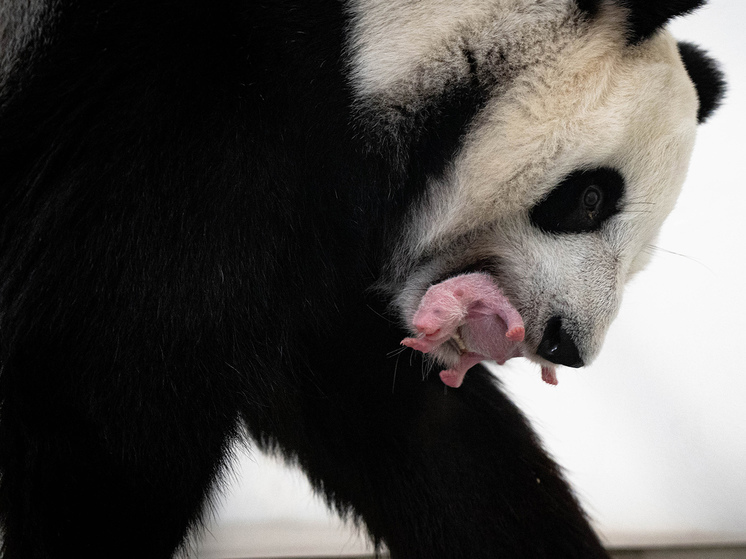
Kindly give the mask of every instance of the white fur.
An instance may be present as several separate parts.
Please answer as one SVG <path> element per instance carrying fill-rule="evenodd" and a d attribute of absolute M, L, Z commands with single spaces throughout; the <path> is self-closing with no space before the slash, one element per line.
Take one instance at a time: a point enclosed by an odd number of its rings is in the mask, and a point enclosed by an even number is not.
<path fill-rule="evenodd" d="M 421 97 L 443 87 L 451 79 L 469 71 L 461 49 L 468 48 L 483 57 L 497 46 L 510 43 L 528 46 L 533 43 L 531 37 L 548 36 L 575 12 L 572 0 L 559 0 L 552 2 L 539 2 L 528 0 L 434 0 L 427 2 L 415 0 L 352 0 L 349 9 L 354 18 L 348 46 L 351 53 L 352 83 L 360 98 L 380 95 L 396 97 L 398 102 L 402 102 L 402 94 Z"/>
<path fill-rule="evenodd" d="M 355 0 L 350 8 L 354 17 L 349 44 L 351 81 L 361 106 L 374 100 L 383 112 L 388 101 L 413 106 L 470 72 L 464 49 L 473 53 L 480 72 L 495 76 L 493 95 L 472 126 L 445 175 L 431 180 L 428 199 L 414 214 L 394 267 L 392 283 L 404 321 L 409 321 L 425 289 L 442 274 L 484 257 L 498 263 L 497 279 L 526 322 L 525 354 L 532 358 L 548 317 L 561 314 L 586 363 L 597 354 L 607 329 L 617 311 L 626 279 L 646 262 L 645 246 L 651 243 L 674 204 L 684 179 L 696 131 L 697 95 L 679 56 L 675 40 L 665 31 L 637 46 L 626 45 L 624 11 L 607 2 L 594 20 L 581 19 L 570 0 L 543 1 L 515 0 L 420 1 Z M 548 235 L 529 224 L 528 211 L 571 171 L 601 166 L 615 167 L 625 179 L 624 210 L 593 234 Z M 425 251 L 439 256 L 421 265 L 418 260 Z M 497 48 L 505 55 L 499 60 L 489 55 Z M 444 352 L 440 359 L 452 361 L 453 357 Z"/>

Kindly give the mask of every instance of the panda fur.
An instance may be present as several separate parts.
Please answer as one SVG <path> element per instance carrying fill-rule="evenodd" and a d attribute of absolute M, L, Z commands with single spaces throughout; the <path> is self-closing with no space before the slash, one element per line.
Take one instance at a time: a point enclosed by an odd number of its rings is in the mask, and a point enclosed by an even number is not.
<path fill-rule="evenodd" d="M 564 480 L 523 417 L 483 366 L 472 367 L 460 389 L 446 389 L 431 369 L 455 359 L 449 347 L 430 357 L 395 352 L 427 287 L 458 273 L 481 270 L 492 274 L 526 321 L 525 356 L 547 365 L 537 351 L 548 320 L 557 315 L 585 364 L 597 354 L 627 278 L 644 264 L 641 250 L 655 235 L 682 183 L 696 128 L 718 105 L 724 84 L 716 65 L 695 46 L 680 47 L 663 28 L 667 20 L 697 8 L 703 1 L 578 0 L 324 1 L 8 0 L 0 6 L 0 395 L 0 511 L 4 558 L 171 557 L 198 525 L 245 429 L 254 445 L 299 465 L 332 508 L 365 526 L 373 540 L 396 557 L 606 557 L 605 552 Z M 625 181 L 620 206 L 593 231 L 557 232 L 540 215 L 557 215 L 553 194 L 574 173 L 610 169 Z"/>

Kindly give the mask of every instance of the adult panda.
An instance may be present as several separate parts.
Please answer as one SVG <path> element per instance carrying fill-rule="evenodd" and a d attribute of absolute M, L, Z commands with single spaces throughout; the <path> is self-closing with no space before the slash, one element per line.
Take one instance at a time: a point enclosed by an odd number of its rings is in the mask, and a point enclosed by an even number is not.
<path fill-rule="evenodd" d="M 530 427 L 485 369 L 462 361 L 522 355 L 543 365 L 545 380 L 556 381 L 555 364 L 579 366 L 594 358 L 617 307 L 625 279 L 644 264 L 641 249 L 655 236 L 683 181 L 697 122 L 706 119 L 719 102 L 724 83 L 715 65 L 695 46 L 679 46 L 662 28 L 669 19 L 698 7 L 703 1 L 485 0 L 414 2 L 373 0 L 277 2 L 130 0 L 62 1 L 7 0 L 2 6 L 2 96 L 0 102 L 0 509 L 4 558 L 170 557 L 198 523 L 244 425 L 259 448 L 280 452 L 300 465 L 333 508 L 363 522 L 372 537 L 397 557 L 602 557 L 606 554 L 555 465 L 545 454 Z M 460 293 L 472 298 L 441 339 L 414 319 Z M 493 341 L 508 333 L 499 317 L 512 313 L 524 330 L 499 351 Z M 391 356 L 403 339 L 432 355 Z M 436 370 L 452 366 L 445 390 Z"/>

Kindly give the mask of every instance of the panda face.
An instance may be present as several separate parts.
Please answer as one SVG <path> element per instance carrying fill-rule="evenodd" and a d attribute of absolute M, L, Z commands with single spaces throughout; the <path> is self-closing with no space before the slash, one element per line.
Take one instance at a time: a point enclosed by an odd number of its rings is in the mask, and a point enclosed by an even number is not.
<path fill-rule="evenodd" d="M 685 175 L 695 135 L 697 106 L 696 93 L 679 59 L 674 40 L 664 33 L 614 60 L 604 69 L 608 72 L 594 90 L 593 76 L 578 89 L 595 97 L 591 106 L 552 122 L 548 113 L 540 114 L 536 121 L 520 118 L 514 124 L 517 135 L 506 140 L 530 147 L 538 166 L 506 176 L 525 175 L 538 177 L 523 183 L 520 196 L 516 197 L 510 180 L 500 183 L 512 206 L 491 221 L 484 215 L 470 221 L 490 221 L 493 248 L 496 278 L 527 323 L 524 355 L 537 359 L 537 349 L 549 322 L 558 318 L 578 349 L 583 363 L 587 364 L 597 355 L 608 327 L 618 309 L 625 281 L 645 264 L 646 250 L 673 206 Z M 486 202 L 478 188 L 473 191 L 478 200 L 471 201 L 466 187 L 445 203 L 482 208 L 491 203 L 500 206 L 500 194 Z M 455 171 L 456 180 L 478 180 L 473 173 L 477 167 L 464 167 Z M 510 151 L 507 142 L 499 147 L 504 155 Z M 445 226 L 445 230 L 462 228 L 461 223 Z M 462 152 L 464 159 L 484 156 Z M 530 129 L 542 131 L 533 135 Z"/>
<path fill-rule="evenodd" d="M 459 73 L 470 72 L 489 93 L 465 134 L 456 154 L 441 176 L 430 177 L 426 199 L 412 210 L 386 286 L 393 294 L 404 322 L 408 325 L 426 288 L 443 279 L 467 270 L 488 270 L 523 318 L 526 329 L 522 355 L 541 363 L 540 344 L 547 329 L 561 326 L 577 348 L 580 364 L 589 364 L 597 354 L 619 306 L 625 282 L 646 263 L 646 250 L 674 205 L 686 173 L 696 131 L 698 95 L 681 60 L 676 41 L 664 30 L 635 45 L 627 44 L 624 10 L 606 2 L 593 20 L 581 17 L 573 2 L 504 1 L 490 4 L 472 1 L 457 16 L 444 9 L 396 17 L 387 25 L 383 5 L 373 1 L 353 34 L 353 82 L 362 104 L 375 97 L 379 112 L 385 113 L 388 99 L 414 107 L 435 95 L 436 88 L 465 79 Z M 374 36 L 388 25 L 396 27 L 394 45 Z M 458 356 L 446 346 L 436 356 L 450 366 Z M 432 34 L 409 31 L 409 25 Z"/>

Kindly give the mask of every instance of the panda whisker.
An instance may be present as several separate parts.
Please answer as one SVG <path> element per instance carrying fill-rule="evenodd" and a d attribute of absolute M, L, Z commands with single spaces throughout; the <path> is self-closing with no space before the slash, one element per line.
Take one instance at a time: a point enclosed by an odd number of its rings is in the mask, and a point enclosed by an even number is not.
<path fill-rule="evenodd" d="M 661 247 L 656 245 L 648 244 L 644 249 L 647 253 L 652 254 L 663 253 L 665 254 L 682 258 L 694 263 L 702 267 L 710 272 L 714 275 L 714 271 L 701 261 L 685 254 L 680 253 L 667 249 Z"/>
<path fill-rule="evenodd" d="M 628 198 L 625 203 L 630 204 L 640 204 L 651 205 L 655 205 L 655 202 L 650 201 L 643 198 Z"/>
<path fill-rule="evenodd" d="M 391 358 L 396 356 L 400 356 L 400 355 L 409 348 L 406 347 L 400 347 L 387 353 L 387 357 Z"/>
<path fill-rule="evenodd" d="M 650 210 L 645 210 L 639 209 L 641 210 L 626 210 L 625 214 L 639 215 L 643 215 L 650 214 L 653 212 Z"/>
<path fill-rule="evenodd" d="M 395 321 L 388 317 L 382 314 L 369 305 L 366 305 L 369 310 L 370 310 L 379 317 L 381 318 L 390 324 L 395 324 Z"/>
<path fill-rule="evenodd" d="M 395 362 L 393 375 L 392 384 L 392 395 L 395 391 L 395 388 L 397 375 L 398 371 L 398 366 L 399 360 L 403 351 L 399 351 L 396 356 L 397 357 Z"/>

